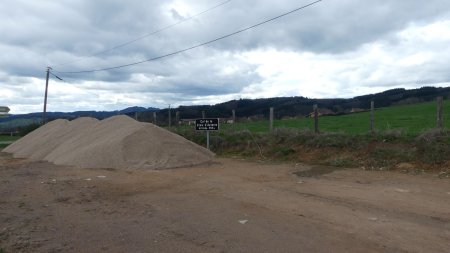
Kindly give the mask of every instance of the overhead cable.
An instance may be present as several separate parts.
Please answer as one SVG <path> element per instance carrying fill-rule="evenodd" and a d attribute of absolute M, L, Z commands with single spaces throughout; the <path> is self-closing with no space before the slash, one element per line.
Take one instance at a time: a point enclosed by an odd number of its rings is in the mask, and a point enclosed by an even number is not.
<path fill-rule="evenodd" d="M 140 61 L 121 65 L 111 67 L 79 71 L 52 71 L 61 74 L 76 74 L 97 72 L 110 70 L 122 68 L 140 64 L 151 61 L 154 61 L 181 53 L 200 47 L 213 43 L 218 41 L 235 35 L 254 28 L 275 20 L 296 12 L 323 1 L 324 0 L 319 0 L 302 6 L 285 13 L 250 26 L 234 32 L 203 43 L 170 53 L 155 57 Z"/>
<path fill-rule="evenodd" d="M 81 57 L 80 59 L 75 60 L 60 64 L 54 65 L 57 66 L 62 66 L 81 61 L 91 57 L 97 56 L 114 50 L 120 48 L 124 47 L 131 44 L 148 37 L 169 29 L 176 26 L 180 24 L 188 21 L 194 18 L 211 11 L 232 1 L 233 0 L 227 0 L 194 15 L 184 18 L 177 22 L 172 24 L 156 30 L 152 32 L 141 36 L 129 41 L 125 42 L 104 50 L 100 51 L 96 53 Z"/>

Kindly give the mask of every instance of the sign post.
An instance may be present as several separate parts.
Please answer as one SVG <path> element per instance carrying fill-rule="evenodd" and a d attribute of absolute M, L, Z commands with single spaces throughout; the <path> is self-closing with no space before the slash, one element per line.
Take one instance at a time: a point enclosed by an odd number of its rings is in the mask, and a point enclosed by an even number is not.
<path fill-rule="evenodd" d="M 205 118 L 201 119 L 196 119 L 196 124 L 195 122 L 196 130 L 199 131 L 206 131 L 207 144 L 207 148 L 210 149 L 210 139 L 209 132 L 212 131 L 219 131 L 219 119 L 217 118 Z"/>

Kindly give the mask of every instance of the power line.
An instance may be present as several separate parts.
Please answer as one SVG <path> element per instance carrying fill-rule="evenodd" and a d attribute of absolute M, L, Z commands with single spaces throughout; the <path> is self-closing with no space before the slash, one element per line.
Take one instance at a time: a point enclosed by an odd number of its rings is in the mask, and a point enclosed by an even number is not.
<path fill-rule="evenodd" d="M 64 80 L 50 71 L 49 72 L 50 74 L 56 78 L 62 81 L 64 81 Z"/>
<path fill-rule="evenodd" d="M 266 20 L 256 24 L 237 31 L 217 38 L 203 43 L 170 53 L 152 58 L 132 63 L 105 68 L 89 70 L 79 71 L 52 71 L 54 72 L 64 74 L 74 74 L 89 73 L 110 70 L 127 67 L 161 59 L 191 50 L 200 47 L 210 44 L 215 42 L 235 35 L 254 28 L 275 20 L 296 12 L 323 1 L 324 0 L 319 0 L 300 7 L 272 18 Z"/>
<path fill-rule="evenodd" d="M 183 19 L 177 22 L 159 29 L 147 34 L 141 36 L 134 39 L 117 45 L 99 52 L 90 55 L 84 56 L 80 59 L 79 59 L 56 65 L 57 66 L 63 66 L 72 63 L 81 61 L 91 57 L 97 56 L 114 50 L 128 45 L 148 37 L 169 29 L 176 26 L 180 24 L 188 21 L 194 18 L 211 11 L 232 1 L 233 0 L 227 0 L 194 15 Z"/>

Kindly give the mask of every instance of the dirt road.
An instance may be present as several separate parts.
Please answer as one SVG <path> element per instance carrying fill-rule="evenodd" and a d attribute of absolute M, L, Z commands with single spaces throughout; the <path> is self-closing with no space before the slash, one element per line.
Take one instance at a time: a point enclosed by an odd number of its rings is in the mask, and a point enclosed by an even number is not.
<path fill-rule="evenodd" d="M 396 172 L 373 172 L 354 169 L 342 170 L 316 177 L 300 178 L 292 173 L 309 168 L 304 165 L 274 164 L 241 161 L 232 159 L 217 159 L 214 164 L 206 166 L 159 171 L 80 169 L 11 158 L 8 154 L 0 153 L 0 247 L 5 252 L 283 252 L 450 252 L 450 181 L 431 175 L 407 175 Z"/>

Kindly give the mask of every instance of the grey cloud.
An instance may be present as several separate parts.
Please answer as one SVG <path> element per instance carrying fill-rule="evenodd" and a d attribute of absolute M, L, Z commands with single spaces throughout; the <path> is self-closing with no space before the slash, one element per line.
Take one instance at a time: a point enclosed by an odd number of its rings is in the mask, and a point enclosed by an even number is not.
<path fill-rule="evenodd" d="M 90 1 L 45 1 L 5 0 L 0 3 L 0 14 L 2 18 L 0 45 L 0 80 L 16 93 L 24 84 L 8 77 L 36 77 L 44 81 L 46 67 L 51 66 L 60 71 L 76 71 L 110 67 L 144 60 L 187 48 L 262 21 L 311 2 L 304 0 L 296 1 L 284 0 L 272 1 L 234 0 L 210 12 L 124 47 L 92 57 L 83 58 L 175 23 L 221 2 L 200 0 L 182 1 L 191 8 L 187 12 L 172 5 L 173 1 L 106 0 Z M 361 53 L 362 46 L 379 41 L 390 43 L 392 48 L 396 48 L 403 43 L 396 33 L 411 25 L 419 25 L 450 18 L 450 3 L 445 0 L 432 0 L 425 2 L 417 0 L 401 1 L 384 0 L 368 1 L 346 0 L 324 0 L 316 5 L 251 30 L 197 49 L 156 61 L 109 71 L 74 75 L 58 74 L 68 83 L 87 92 L 86 98 L 99 103 L 98 108 L 111 106 L 110 102 L 96 98 L 98 94 L 107 93 L 139 94 L 146 99 L 158 94 L 164 100 L 193 102 L 199 97 L 237 94 L 247 87 L 258 84 L 264 81 L 257 71 L 258 66 L 251 65 L 238 57 L 244 52 L 268 48 L 282 51 L 305 52 L 336 57 L 353 52 Z M 371 64 L 360 68 L 356 66 L 362 86 L 391 86 L 415 82 L 440 83 L 449 81 L 448 67 L 450 55 L 446 50 L 440 58 L 422 65 L 402 68 L 386 71 L 383 83 L 374 83 L 364 79 L 379 67 Z M 21 100 L 28 99 L 26 103 L 39 103 L 41 94 L 35 92 L 23 91 Z M 53 98 L 55 102 L 74 101 L 73 97 Z M 235 69 L 230 74 L 224 74 L 224 69 L 231 66 Z M 337 81 L 346 81 L 344 76 L 329 77 Z M 148 76 L 142 80 L 134 80 L 139 75 Z"/>

